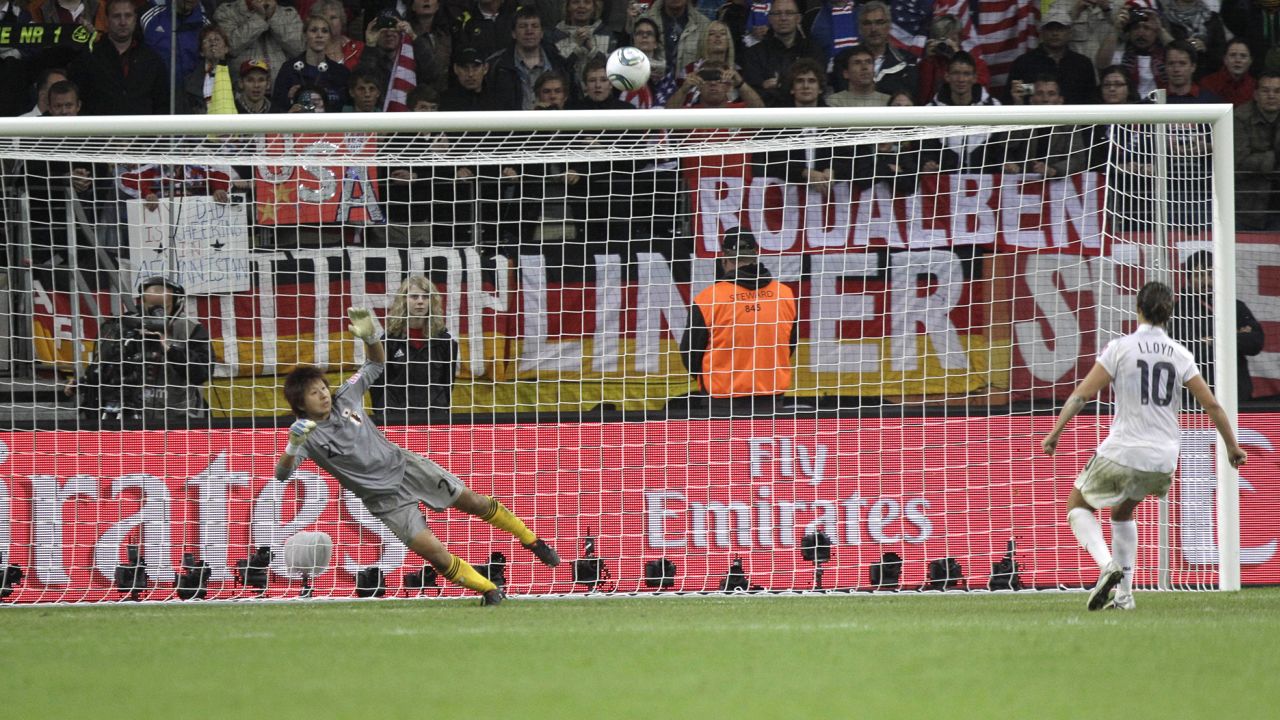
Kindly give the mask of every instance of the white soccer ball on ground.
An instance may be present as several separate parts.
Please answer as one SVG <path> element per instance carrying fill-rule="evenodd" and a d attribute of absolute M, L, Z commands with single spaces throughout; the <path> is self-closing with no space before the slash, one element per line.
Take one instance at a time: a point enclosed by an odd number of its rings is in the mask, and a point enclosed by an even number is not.
<path fill-rule="evenodd" d="M 324 573 L 329 567 L 333 549 L 333 540 L 327 533 L 315 531 L 304 531 L 291 536 L 284 544 L 285 565 L 290 576 L 300 576 L 305 579 L 314 578 Z"/>
<path fill-rule="evenodd" d="M 609 56 L 606 66 L 606 73 L 612 85 L 619 90 L 624 91 L 634 90 L 644 86 L 650 79 L 650 64 L 648 56 L 642 51 L 634 47 L 620 47 Z"/>

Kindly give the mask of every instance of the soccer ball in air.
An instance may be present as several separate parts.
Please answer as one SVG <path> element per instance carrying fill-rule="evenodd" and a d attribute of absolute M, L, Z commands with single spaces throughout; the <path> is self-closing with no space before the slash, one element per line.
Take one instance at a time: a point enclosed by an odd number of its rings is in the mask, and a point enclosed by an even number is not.
<path fill-rule="evenodd" d="M 606 72 L 612 85 L 619 90 L 624 91 L 635 90 L 645 85 L 650 77 L 650 64 L 647 55 L 642 51 L 634 47 L 623 47 L 614 51 L 607 60 Z"/>
<path fill-rule="evenodd" d="M 303 577 L 304 580 L 319 576 L 327 570 L 332 557 L 333 543 L 332 539 L 326 532 L 300 532 L 290 537 L 284 544 L 285 564 L 290 575 Z"/>

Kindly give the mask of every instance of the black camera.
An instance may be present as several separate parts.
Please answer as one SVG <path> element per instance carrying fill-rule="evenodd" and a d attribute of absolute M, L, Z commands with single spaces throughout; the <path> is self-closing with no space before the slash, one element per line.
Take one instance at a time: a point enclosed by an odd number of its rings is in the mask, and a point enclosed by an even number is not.
<path fill-rule="evenodd" d="M 0 552 L 0 601 L 13 593 L 15 587 L 21 583 L 24 576 L 22 569 L 18 566 L 13 564 L 5 564 L 3 554 Z"/>
<path fill-rule="evenodd" d="M 703 69 L 698 71 L 698 75 L 704 82 L 718 82 L 722 80 L 723 75 L 722 71 L 715 69 Z"/>
<path fill-rule="evenodd" d="M 114 579 L 116 587 L 119 592 L 128 594 L 130 600 L 138 601 L 142 592 L 146 590 L 150 583 L 150 579 L 146 569 L 146 564 L 137 545 L 129 545 L 126 549 L 126 562 L 117 566 L 114 573 Z"/>
<path fill-rule="evenodd" d="M 830 537 L 820 530 L 803 536 L 801 542 L 801 557 L 808 562 L 821 563 L 830 561 L 832 544 Z"/>
<path fill-rule="evenodd" d="M 356 572 L 356 593 L 359 598 L 382 597 L 386 595 L 386 581 L 384 572 L 376 566 L 371 566 Z"/>
<path fill-rule="evenodd" d="M 199 599 L 205 599 L 207 595 L 208 584 L 211 574 L 211 569 L 205 561 L 196 559 L 193 553 L 188 552 L 183 554 L 181 571 L 178 575 L 175 588 L 177 596 L 182 600 Z"/>
<path fill-rule="evenodd" d="M 314 113 L 320 111 L 319 108 L 323 101 L 314 90 L 306 89 L 300 91 L 295 95 L 294 104 L 298 106 L 301 112 Z"/>
<path fill-rule="evenodd" d="M 677 573 L 677 565 L 672 561 L 665 558 L 648 560 L 644 566 L 644 585 L 653 588 L 666 588 L 674 586 Z"/>
<path fill-rule="evenodd" d="M 932 53 L 945 60 L 950 60 L 954 55 L 956 51 L 954 47 L 949 42 L 943 41 L 937 41 L 933 46 Z"/>
<path fill-rule="evenodd" d="M 396 28 L 400 22 L 400 18 L 392 10 L 384 10 L 378 14 L 373 23 L 373 29 L 378 30 Z"/>
<path fill-rule="evenodd" d="M 273 556 L 269 546 L 259 546 L 248 559 L 236 561 L 234 570 L 238 584 L 243 587 L 253 587 L 257 589 L 259 595 L 264 594 L 268 587 L 269 569 Z"/>
<path fill-rule="evenodd" d="M 1141 23 L 1145 22 L 1153 14 L 1145 8 L 1135 8 L 1130 11 L 1129 17 L 1123 28 L 1124 33 L 1128 33 Z"/>

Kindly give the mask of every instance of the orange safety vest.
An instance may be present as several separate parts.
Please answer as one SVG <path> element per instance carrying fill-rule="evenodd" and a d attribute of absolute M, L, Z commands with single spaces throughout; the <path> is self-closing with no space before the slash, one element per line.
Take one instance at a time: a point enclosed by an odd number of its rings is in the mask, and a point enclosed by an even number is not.
<path fill-rule="evenodd" d="M 703 356 L 699 379 L 702 389 L 712 397 L 733 397 L 781 394 L 790 388 L 792 380 L 792 352 L 790 338 L 798 314 L 792 289 L 775 280 L 754 291 L 729 281 L 716 282 L 697 295 L 694 300 L 708 326 L 709 342 Z"/>

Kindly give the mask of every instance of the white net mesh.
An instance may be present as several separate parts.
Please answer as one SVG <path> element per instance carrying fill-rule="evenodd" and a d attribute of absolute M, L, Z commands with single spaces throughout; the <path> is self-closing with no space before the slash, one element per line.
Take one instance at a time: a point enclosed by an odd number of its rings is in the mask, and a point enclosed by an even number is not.
<path fill-rule="evenodd" d="M 455 510 L 427 518 L 444 545 L 520 594 L 738 590 L 1089 587 L 1098 573 L 1065 524 L 1065 494 L 1109 426 L 1109 396 L 1074 422 L 1053 459 L 1038 452 L 1057 405 L 1089 369 L 1104 343 L 1134 329 L 1134 293 L 1148 279 L 1183 284 L 1173 273 L 1192 252 L 1211 248 L 1215 202 L 1209 125 L 1166 124 L 886 127 L 684 129 L 660 126 L 645 129 L 467 130 L 406 121 L 401 131 L 62 137 L 3 138 L 10 355 L 30 370 L 37 392 L 9 408 L 8 477 L 0 485 L 0 552 L 27 574 L 10 597 L 23 602 L 189 597 L 298 596 L 303 579 L 285 563 L 285 541 L 303 531 L 332 537 L 332 563 L 307 573 L 307 594 L 350 597 L 380 568 L 390 593 L 461 595 L 464 590 L 433 576 L 356 495 L 309 460 L 283 485 L 272 478 L 293 415 L 280 387 L 296 365 L 317 365 L 337 390 L 364 362 L 367 350 L 347 332 L 347 307 L 371 307 L 387 331 L 388 370 L 364 402 L 388 440 L 440 463 L 479 493 L 495 495 L 567 560 L 555 571 L 541 566 L 508 534 Z M 1186 408 L 1182 472 L 1166 507 L 1151 501 L 1140 512 L 1139 587 L 1215 588 L 1213 429 L 1197 406 Z"/>

